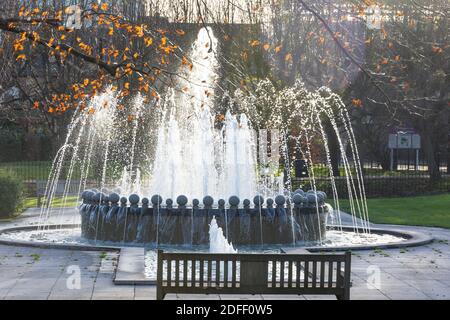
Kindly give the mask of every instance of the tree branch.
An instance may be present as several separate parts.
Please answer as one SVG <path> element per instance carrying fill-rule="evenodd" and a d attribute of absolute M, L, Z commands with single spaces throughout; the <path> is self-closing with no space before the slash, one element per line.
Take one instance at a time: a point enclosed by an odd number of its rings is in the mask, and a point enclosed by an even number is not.
<path fill-rule="evenodd" d="M 317 19 L 321 22 L 336 44 L 346 57 L 363 72 L 379 92 L 381 93 L 388 103 L 385 103 L 386 107 L 392 112 L 390 108 L 392 101 L 388 95 L 376 82 L 373 78 L 371 74 L 349 53 L 341 43 L 333 31 L 328 24 L 323 18 L 323 17 L 302 0 L 299 0 L 302 6 L 308 11 Z"/>

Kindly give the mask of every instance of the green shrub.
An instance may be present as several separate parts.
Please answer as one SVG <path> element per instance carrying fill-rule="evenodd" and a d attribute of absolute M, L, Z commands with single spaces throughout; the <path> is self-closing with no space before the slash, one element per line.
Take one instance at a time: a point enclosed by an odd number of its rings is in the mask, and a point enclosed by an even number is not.
<path fill-rule="evenodd" d="M 9 217 L 19 212 L 22 206 L 23 200 L 23 185 L 21 180 L 13 176 L 13 175 L 2 172 L 0 172 L 0 218 L 4 218 Z"/>

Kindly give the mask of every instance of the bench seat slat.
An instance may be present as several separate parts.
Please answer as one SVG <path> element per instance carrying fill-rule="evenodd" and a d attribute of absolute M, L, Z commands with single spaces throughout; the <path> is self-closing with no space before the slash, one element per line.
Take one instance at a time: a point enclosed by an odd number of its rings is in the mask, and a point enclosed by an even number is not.
<path fill-rule="evenodd" d="M 224 283 L 225 287 L 228 287 L 228 271 L 229 273 L 228 267 L 229 263 L 226 261 L 224 261 Z"/>
<path fill-rule="evenodd" d="M 312 287 L 315 288 L 316 288 L 317 276 L 317 261 L 313 261 L 312 279 Z"/>
<path fill-rule="evenodd" d="M 333 261 L 329 261 L 328 264 L 328 288 L 331 288 L 333 285 Z"/>
<path fill-rule="evenodd" d="M 215 279 L 216 285 L 217 287 L 221 281 L 220 280 L 220 266 L 221 262 L 220 260 L 216 260 L 215 265 L 216 263 L 216 267 L 215 271 L 216 275 L 216 281 Z"/>
<path fill-rule="evenodd" d="M 293 265 L 293 261 L 288 261 L 288 287 L 292 287 L 292 279 Z"/>
<path fill-rule="evenodd" d="M 232 261 L 232 287 L 236 287 L 237 285 L 236 279 L 237 277 L 238 272 L 237 269 L 237 261 L 238 260 L 234 259 Z"/>
<path fill-rule="evenodd" d="M 169 284 L 169 286 L 172 286 L 172 281 L 171 277 L 172 273 L 171 271 L 172 267 L 172 260 L 168 259 L 167 262 L 167 280 Z"/>
<path fill-rule="evenodd" d="M 204 283 L 204 260 L 200 260 L 200 287 L 202 287 L 203 289 Z"/>
<path fill-rule="evenodd" d="M 284 274 L 285 264 L 283 260 L 281 260 L 280 263 L 280 287 L 283 287 L 285 282 L 284 280 L 285 276 Z"/>
<path fill-rule="evenodd" d="M 304 288 L 308 288 L 309 286 L 309 261 L 307 261 L 309 260 L 305 261 L 304 278 L 305 278 L 304 281 Z"/>
<path fill-rule="evenodd" d="M 190 260 L 191 262 L 191 284 L 194 284 L 195 286 L 196 278 L 196 260 Z"/>
<path fill-rule="evenodd" d="M 207 268 L 207 287 L 211 287 L 212 279 L 212 260 L 210 259 L 208 259 Z"/>
<path fill-rule="evenodd" d="M 320 287 L 324 287 L 325 277 L 325 264 L 327 263 L 323 262 L 320 262 Z"/>
<path fill-rule="evenodd" d="M 187 281 L 188 271 L 187 264 L 188 260 L 184 259 L 183 262 L 183 286 L 187 286 Z"/>
<path fill-rule="evenodd" d="M 180 260 L 176 259 L 178 260 L 175 260 L 175 285 L 178 286 L 180 285 Z"/>

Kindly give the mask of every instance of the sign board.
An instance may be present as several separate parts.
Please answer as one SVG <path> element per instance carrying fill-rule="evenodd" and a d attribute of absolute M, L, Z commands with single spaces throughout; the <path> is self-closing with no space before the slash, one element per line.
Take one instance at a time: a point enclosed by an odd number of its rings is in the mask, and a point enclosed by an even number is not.
<path fill-rule="evenodd" d="M 388 148 L 391 149 L 420 149 L 421 147 L 421 142 L 420 135 L 415 133 L 402 132 L 398 132 L 395 134 L 389 134 L 389 139 Z"/>

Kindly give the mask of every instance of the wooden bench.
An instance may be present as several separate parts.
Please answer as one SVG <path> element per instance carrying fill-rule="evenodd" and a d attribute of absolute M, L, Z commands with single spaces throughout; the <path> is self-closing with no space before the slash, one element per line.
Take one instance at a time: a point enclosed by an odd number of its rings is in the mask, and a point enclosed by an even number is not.
<path fill-rule="evenodd" d="M 350 279 L 351 253 L 329 254 L 315 253 L 295 254 L 221 254 L 199 253 L 167 253 L 162 250 L 158 250 L 157 271 L 157 299 L 161 300 L 169 293 L 214 294 L 290 294 L 335 295 L 340 300 L 350 300 Z"/>

